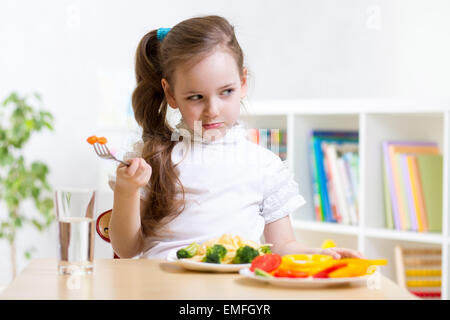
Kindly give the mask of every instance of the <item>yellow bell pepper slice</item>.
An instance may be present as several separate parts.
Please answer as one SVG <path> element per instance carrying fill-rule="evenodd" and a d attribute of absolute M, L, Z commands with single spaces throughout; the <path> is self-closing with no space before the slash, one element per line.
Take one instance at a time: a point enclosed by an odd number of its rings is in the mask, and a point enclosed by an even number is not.
<path fill-rule="evenodd" d="M 356 277 L 366 275 L 367 269 L 364 265 L 349 265 L 347 266 L 330 273 L 329 276 L 331 278 L 337 278 Z"/>
<path fill-rule="evenodd" d="M 282 257 L 282 261 L 278 269 L 289 270 L 302 271 L 307 273 L 311 276 L 316 274 L 338 263 L 347 263 L 347 266 L 330 273 L 329 277 L 351 277 L 360 276 L 373 273 L 376 270 L 375 265 L 386 265 L 388 260 L 382 259 L 375 260 L 352 258 L 347 258 L 335 260 L 331 256 L 327 255 L 312 254 L 308 255 L 302 254 L 286 255 Z"/>
<path fill-rule="evenodd" d="M 298 271 L 302 271 L 308 273 L 309 275 L 313 275 L 327 268 L 332 266 L 340 260 L 334 260 L 330 255 L 323 255 L 313 254 L 311 255 L 286 255 L 282 257 L 282 263 L 278 268 Z"/>
<path fill-rule="evenodd" d="M 355 259 L 342 259 L 342 263 L 346 261 L 348 263 L 347 267 L 342 268 L 331 273 L 329 275 L 330 278 L 353 277 L 362 276 L 372 274 L 376 271 L 376 265 L 386 265 L 388 260 L 382 259 L 377 260 Z"/>
<path fill-rule="evenodd" d="M 326 240 L 324 240 L 321 246 L 322 249 L 326 249 L 334 247 L 336 247 L 336 243 L 332 240 L 328 239 Z"/>

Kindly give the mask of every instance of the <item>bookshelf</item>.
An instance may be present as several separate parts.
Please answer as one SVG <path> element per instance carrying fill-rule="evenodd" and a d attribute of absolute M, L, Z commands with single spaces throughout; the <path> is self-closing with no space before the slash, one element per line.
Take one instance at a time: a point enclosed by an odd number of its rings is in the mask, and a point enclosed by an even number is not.
<path fill-rule="evenodd" d="M 450 171 L 450 100 L 416 100 L 382 99 L 374 100 L 346 99 L 332 100 L 309 99 L 299 100 L 256 101 L 246 103 L 246 110 L 241 117 L 252 128 L 284 128 L 287 133 L 287 161 L 300 187 L 300 191 L 308 203 L 293 213 L 291 219 L 298 239 L 307 245 L 319 247 L 324 239 L 332 239 L 340 246 L 359 250 L 369 258 L 387 258 L 389 263 L 381 268 L 381 272 L 396 282 L 394 250 L 395 245 L 421 247 L 434 247 L 442 249 L 442 299 L 450 299 L 450 259 L 449 255 L 450 245 L 450 203 Z M 411 140 L 434 141 L 438 143 L 444 159 L 443 184 L 443 202 L 442 233 L 422 233 L 407 231 L 398 231 L 386 228 L 383 189 L 383 172 L 381 143 L 385 140 Z M 312 128 L 316 129 L 359 130 L 359 153 L 360 161 L 359 202 L 360 212 L 358 225 L 345 225 L 315 221 L 308 153 L 308 134 Z"/>

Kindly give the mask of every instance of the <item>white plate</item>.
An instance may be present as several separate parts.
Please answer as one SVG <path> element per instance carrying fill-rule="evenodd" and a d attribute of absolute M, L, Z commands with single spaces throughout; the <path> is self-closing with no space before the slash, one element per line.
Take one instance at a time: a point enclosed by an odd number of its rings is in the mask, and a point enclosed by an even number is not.
<path fill-rule="evenodd" d="M 176 251 L 173 251 L 168 254 L 167 259 L 168 261 L 177 263 L 179 265 L 188 270 L 198 271 L 217 272 L 228 273 L 237 272 L 244 268 L 249 268 L 251 264 L 219 264 L 200 262 L 195 261 L 188 259 L 178 259 L 176 255 Z"/>
<path fill-rule="evenodd" d="M 339 278 L 328 278 L 318 279 L 310 277 L 306 278 L 276 278 L 278 277 L 268 278 L 264 277 L 255 275 L 249 268 L 244 268 L 239 271 L 240 274 L 245 277 L 279 286 L 289 287 L 306 288 L 325 287 L 330 286 L 334 286 L 348 284 L 367 284 L 368 279 L 372 275 L 367 275 L 359 277 Z"/>

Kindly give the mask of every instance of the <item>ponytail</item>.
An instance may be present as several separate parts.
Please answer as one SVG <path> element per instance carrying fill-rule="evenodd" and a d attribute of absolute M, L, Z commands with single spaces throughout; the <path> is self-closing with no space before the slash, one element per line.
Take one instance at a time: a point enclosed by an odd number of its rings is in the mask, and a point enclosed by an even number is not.
<path fill-rule="evenodd" d="M 136 51 L 135 67 L 136 79 L 136 87 L 132 95 L 132 104 L 136 121 L 142 128 L 142 138 L 143 142 L 142 157 L 152 166 L 152 175 L 149 183 L 146 187 L 147 195 L 144 204 L 144 208 L 141 208 L 141 218 L 142 228 L 146 236 L 157 235 L 161 229 L 163 217 L 165 224 L 184 210 L 184 190 L 178 178 L 178 171 L 173 164 L 171 158 L 171 152 L 177 141 L 171 141 L 173 130 L 166 120 L 166 115 L 168 106 L 161 83 L 162 77 L 160 58 L 160 43 L 157 37 L 157 31 L 153 30 L 145 35 L 141 40 Z M 177 200 L 178 184 L 181 188 L 183 196 L 181 200 Z"/>

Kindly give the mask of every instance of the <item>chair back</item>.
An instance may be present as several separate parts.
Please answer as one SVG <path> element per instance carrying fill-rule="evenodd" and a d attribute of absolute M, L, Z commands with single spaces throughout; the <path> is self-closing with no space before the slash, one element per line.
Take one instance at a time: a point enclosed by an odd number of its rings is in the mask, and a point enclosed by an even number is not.
<path fill-rule="evenodd" d="M 109 230 L 109 223 L 111 218 L 112 210 L 113 209 L 111 209 L 104 212 L 99 215 L 96 221 L 96 230 L 98 235 L 105 241 L 109 243 L 110 243 Z M 114 255 L 114 259 L 118 259 L 120 258 L 115 252 Z"/>

